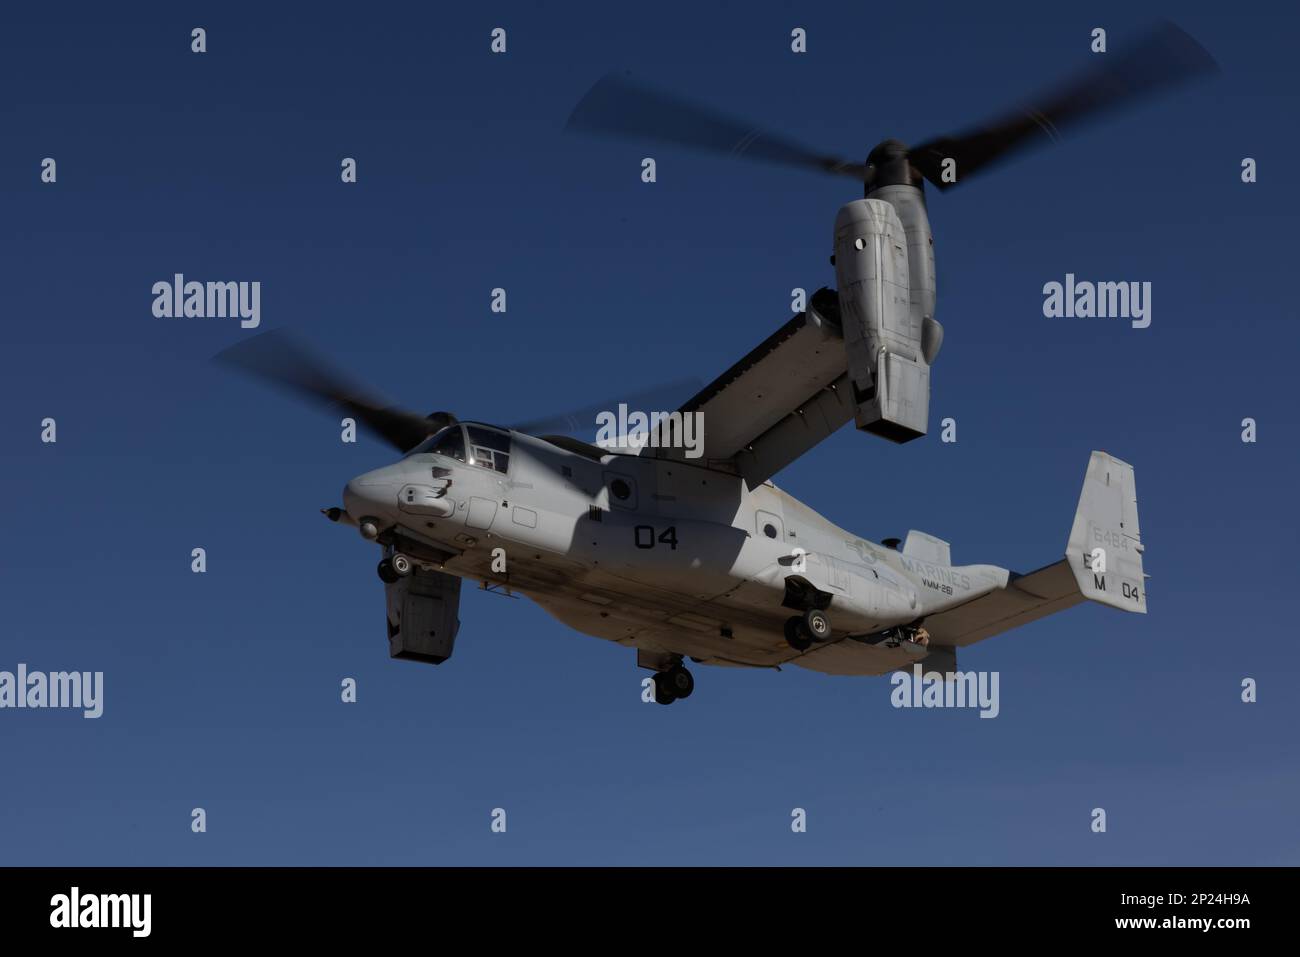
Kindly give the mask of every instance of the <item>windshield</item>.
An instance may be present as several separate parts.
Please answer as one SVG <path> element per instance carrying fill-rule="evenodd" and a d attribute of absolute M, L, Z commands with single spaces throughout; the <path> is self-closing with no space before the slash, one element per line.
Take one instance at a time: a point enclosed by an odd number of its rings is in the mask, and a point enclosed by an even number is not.
<path fill-rule="evenodd" d="M 453 458 L 461 462 L 465 462 L 465 445 L 462 431 L 460 425 L 452 425 L 444 428 L 426 439 L 409 452 L 407 456 L 418 454 L 438 454 Z"/>

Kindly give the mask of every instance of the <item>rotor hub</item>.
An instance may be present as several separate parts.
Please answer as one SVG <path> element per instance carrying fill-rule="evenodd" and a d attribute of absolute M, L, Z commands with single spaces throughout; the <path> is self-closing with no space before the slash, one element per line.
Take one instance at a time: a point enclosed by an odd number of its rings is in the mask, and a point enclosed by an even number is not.
<path fill-rule="evenodd" d="M 875 146 L 868 154 L 864 179 L 864 195 L 869 196 L 875 191 L 886 186 L 908 185 L 923 188 L 924 177 L 920 171 L 911 163 L 909 146 L 896 139 L 886 139 Z"/>

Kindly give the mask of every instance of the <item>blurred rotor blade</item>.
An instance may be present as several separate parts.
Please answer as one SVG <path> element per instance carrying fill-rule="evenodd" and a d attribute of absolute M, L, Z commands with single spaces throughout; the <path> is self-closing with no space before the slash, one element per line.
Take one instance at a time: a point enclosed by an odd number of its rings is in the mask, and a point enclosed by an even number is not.
<path fill-rule="evenodd" d="M 570 412 L 542 417 L 510 426 L 513 430 L 529 434 L 593 434 L 599 430 L 598 416 L 604 412 L 619 417 L 619 404 L 625 405 L 629 413 L 638 411 L 646 413 L 677 410 L 691 396 L 699 391 L 702 384 L 698 379 L 685 378 L 632 393 L 601 403 L 596 403 Z"/>
<path fill-rule="evenodd" d="M 342 409 L 359 420 L 399 451 L 407 451 L 446 423 L 383 403 L 311 353 L 308 348 L 282 329 L 253 336 L 219 353 L 215 359 L 325 407 Z"/>
<path fill-rule="evenodd" d="M 1098 62 L 1053 90 L 987 124 L 921 144 L 910 151 L 911 163 L 934 185 L 942 191 L 956 184 L 941 179 L 943 159 L 955 159 L 957 183 L 1013 152 L 1059 140 L 1060 134 L 1102 114 L 1200 76 L 1219 72 L 1216 61 L 1196 40 L 1172 23 L 1164 21 L 1128 48 L 1112 53 L 1096 54 Z"/>
<path fill-rule="evenodd" d="M 863 180 L 866 166 L 811 151 L 792 141 L 683 98 L 656 91 L 611 74 L 598 81 L 575 107 L 565 129 L 616 137 L 636 137 L 667 142 L 708 151 L 843 175 Z"/>

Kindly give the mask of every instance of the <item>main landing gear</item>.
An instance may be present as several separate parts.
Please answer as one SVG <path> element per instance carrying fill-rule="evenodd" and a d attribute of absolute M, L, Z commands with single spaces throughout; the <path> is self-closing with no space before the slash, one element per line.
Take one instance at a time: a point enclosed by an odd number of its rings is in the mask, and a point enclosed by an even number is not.
<path fill-rule="evenodd" d="M 663 671 L 656 672 L 653 677 L 655 700 L 658 704 L 668 705 L 679 699 L 688 698 L 694 689 L 694 679 L 690 672 L 679 663 Z"/>
<path fill-rule="evenodd" d="M 787 642 L 796 650 L 805 651 L 815 642 L 825 641 L 831 634 L 831 628 L 828 616 L 821 609 L 810 609 L 801 616 L 793 616 L 785 622 L 784 631 Z"/>

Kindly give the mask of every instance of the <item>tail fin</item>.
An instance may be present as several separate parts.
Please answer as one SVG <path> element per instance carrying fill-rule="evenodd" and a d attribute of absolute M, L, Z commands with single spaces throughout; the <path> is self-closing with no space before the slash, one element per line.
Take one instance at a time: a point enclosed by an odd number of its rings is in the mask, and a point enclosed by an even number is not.
<path fill-rule="evenodd" d="M 1084 597 L 1123 610 L 1145 614 L 1147 607 L 1134 472 L 1132 466 L 1103 452 L 1092 451 L 1067 547 L 1066 560 Z"/>

